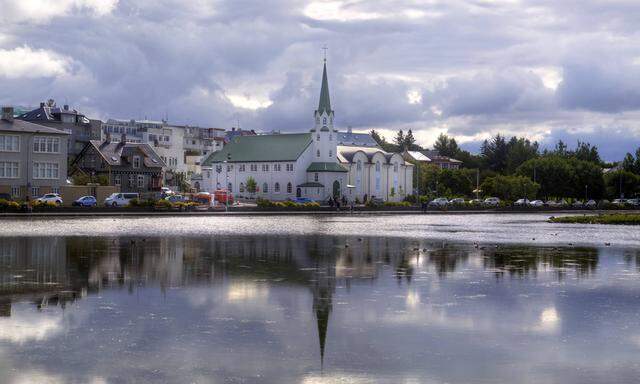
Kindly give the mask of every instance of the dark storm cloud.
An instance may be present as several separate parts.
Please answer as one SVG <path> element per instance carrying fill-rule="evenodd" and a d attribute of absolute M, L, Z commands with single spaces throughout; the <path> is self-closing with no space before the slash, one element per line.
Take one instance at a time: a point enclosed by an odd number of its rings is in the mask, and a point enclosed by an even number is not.
<path fill-rule="evenodd" d="M 167 113 L 173 122 L 229 127 L 240 120 L 243 127 L 261 130 L 301 131 L 310 128 L 319 90 L 322 45 L 328 44 L 330 87 L 338 124 L 358 129 L 377 128 L 390 130 L 409 126 L 419 132 L 447 131 L 465 141 L 474 141 L 500 130 L 542 138 L 552 142 L 564 135 L 584 135 L 605 148 L 613 145 L 610 132 L 625 132 L 621 142 L 631 146 L 640 141 L 635 119 L 640 103 L 640 51 L 636 35 L 640 5 L 637 1 L 408 1 L 347 1 L 309 2 L 294 0 L 269 1 L 177 0 L 60 0 L 56 8 L 38 8 L 33 1 L 0 0 L 4 14 L 0 16 L 0 103 L 34 105 L 46 98 L 62 99 L 101 118 L 163 118 Z M 435 135 L 419 136 L 428 146 Z M 622 121 L 626 129 L 617 131 Z"/>

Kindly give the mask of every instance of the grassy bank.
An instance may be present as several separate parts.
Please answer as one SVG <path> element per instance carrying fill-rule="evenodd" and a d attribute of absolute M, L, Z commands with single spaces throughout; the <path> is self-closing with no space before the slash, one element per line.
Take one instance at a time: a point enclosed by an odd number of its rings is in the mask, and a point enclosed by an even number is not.
<path fill-rule="evenodd" d="M 603 224 L 626 225 L 640 225 L 640 214 L 635 214 L 615 213 L 613 214 L 591 215 L 575 216 L 553 217 L 548 221 L 555 223 L 567 223 L 590 224 Z"/>

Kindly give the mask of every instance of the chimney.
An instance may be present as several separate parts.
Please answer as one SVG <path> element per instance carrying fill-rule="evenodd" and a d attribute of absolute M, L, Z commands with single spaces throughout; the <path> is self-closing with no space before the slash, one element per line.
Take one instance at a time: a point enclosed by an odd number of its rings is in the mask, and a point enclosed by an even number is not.
<path fill-rule="evenodd" d="M 4 120 L 8 122 L 13 122 L 13 115 L 14 111 L 13 107 L 2 107 L 2 113 L 1 117 L 3 121 Z"/>

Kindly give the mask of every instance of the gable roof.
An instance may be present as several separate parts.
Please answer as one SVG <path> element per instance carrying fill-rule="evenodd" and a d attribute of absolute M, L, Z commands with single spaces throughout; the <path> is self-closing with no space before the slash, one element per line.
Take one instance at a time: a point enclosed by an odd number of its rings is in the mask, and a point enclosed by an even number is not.
<path fill-rule="evenodd" d="M 309 172 L 349 172 L 346 168 L 340 164 L 335 162 L 314 162 L 309 165 L 306 171 Z"/>
<path fill-rule="evenodd" d="M 304 151 L 312 142 L 312 137 L 311 133 L 301 133 L 299 134 L 281 134 L 246 136 L 237 136 L 221 150 L 208 155 L 206 159 L 202 162 L 202 166 L 210 166 L 214 163 L 218 163 L 224 161 L 237 162 L 296 161 Z"/>
<path fill-rule="evenodd" d="M 361 146 L 370 147 L 375 147 L 379 148 L 378 144 L 369 133 L 355 133 L 347 131 L 348 132 L 338 132 L 337 135 L 338 145 L 347 146 L 352 146 L 363 147 Z"/>
<path fill-rule="evenodd" d="M 0 119 L 0 132 L 6 131 L 28 133 L 52 134 L 67 135 L 70 133 L 58 129 L 47 127 L 42 125 L 20 120 L 15 119 L 11 121 L 3 120 Z"/>
<path fill-rule="evenodd" d="M 143 163 L 147 168 L 162 167 L 167 166 L 149 144 L 143 143 L 132 143 L 128 142 L 123 145 L 119 142 L 112 142 L 108 143 L 97 140 L 91 140 L 89 145 L 93 146 L 108 164 L 113 166 L 122 165 L 122 158 L 139 154 L 143 154 Z"/>

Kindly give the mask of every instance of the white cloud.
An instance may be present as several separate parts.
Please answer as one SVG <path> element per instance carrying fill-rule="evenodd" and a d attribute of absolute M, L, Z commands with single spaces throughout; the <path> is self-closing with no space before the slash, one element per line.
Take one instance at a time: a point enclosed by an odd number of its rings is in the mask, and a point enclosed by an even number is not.
<path fill-rule="evenodd" d="M 12 49 L 0 49 L 0 78 L 4 77 L 9 79 L 26 78 L 30 79 L 46 77 L 55 77 L 67 74 L 71 63 L 70 59 L 56 53 L 52 51 L 43 49 L 35 50 L 27 46 L 23 46 Z"/>
<path fill-rule="evenodd" d="M 53 18 L 64 16 L 75 13 L 86 13 L 92 16 L 100 17 L 111 13 L 117 7 L 119 0 L 57 0 L 54 5 L 48 0 L 3 0 L 0 4 L 2 4 L 3 11 L 3 15 L 0 15 L 0 20 L 7 22 L 31 22 L 40 23 L 48 21 Z"/>
<path fill-rule="evenodd" d="M 31 341 L 42 341 L 56 335 L 62 331 L 62 312 L 48 312 L 38 313 L 19 311 L 15 311 L 11 317 L 0 318 L 0 340 L 20 344 Z"/>

